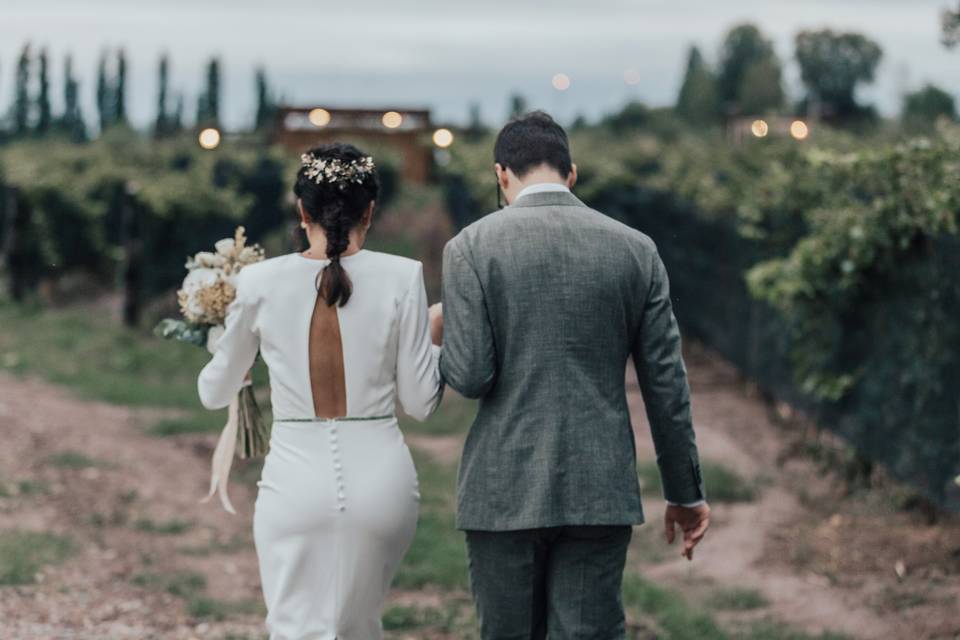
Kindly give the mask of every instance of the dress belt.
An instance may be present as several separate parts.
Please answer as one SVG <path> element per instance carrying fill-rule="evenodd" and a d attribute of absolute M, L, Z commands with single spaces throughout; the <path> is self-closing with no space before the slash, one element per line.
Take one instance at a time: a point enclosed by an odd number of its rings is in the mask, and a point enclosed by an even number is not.
<path fill-rule="evenodd" d="M 347 416 L 332 418 L 315 417 L 295 418 L 286 418 L 274 419 L 274 422 L 338 422 L 361 421 L 375 421 L 379 420 L 392 419 L 396 417 L 395 415 L 382 415 L 380 416 L 361 417 L 355 416 Z"/>

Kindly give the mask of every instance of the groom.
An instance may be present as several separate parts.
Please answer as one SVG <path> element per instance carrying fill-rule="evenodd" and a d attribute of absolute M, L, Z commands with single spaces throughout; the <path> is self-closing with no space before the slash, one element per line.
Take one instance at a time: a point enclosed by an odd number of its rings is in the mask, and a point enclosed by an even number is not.
<path fill-rule="evenodd" d="M 494 151 L 496 177 L 509 206 L 467 227 L 446 246 L 443 259 L 443 342 L 440 366 L 444 381 L 466 397 L 480 399 L 479 411 L 466 440 L 459 473 L 457 526 L 466 532 L 472 590 L 478 608 L 482 639 L 616 640 L 626 637 L 620 590 L 632 525 L 643 523 L 631 424 L 625 393 L 625 367 L 632 356 L 646 406 L 666 500 L 666 539 L 672 543 L 676 526 L 683 532 L 683 554 L 689 559 L 710 523 L 691 418 L 688 386 L 677 325 L 671 308 L 667 275 L 653 242 L 646 236 L 587 207 L 571 193 L 577 177 L 564 130 L 545 113 L 535 112 L 509 122 L 498 134 Z"/>

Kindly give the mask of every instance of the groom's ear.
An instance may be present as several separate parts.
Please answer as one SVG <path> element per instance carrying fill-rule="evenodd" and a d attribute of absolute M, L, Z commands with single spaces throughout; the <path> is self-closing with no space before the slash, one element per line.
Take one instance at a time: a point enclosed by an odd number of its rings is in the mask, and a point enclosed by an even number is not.
<path fill-rule="evenodd" d="M 495 163 L 494 168 L 498 181 L 502 189 L 508 188 L 509 184 L 509 175 L 506 169 L 499 163 Z"/>
<path fill-rule="evenodd" d="M 567 186 L 570 190 L 575 186 L 578 177 L 577 168 L 577 164 L 571 164 L 571 169 L 567 177 Z"/>

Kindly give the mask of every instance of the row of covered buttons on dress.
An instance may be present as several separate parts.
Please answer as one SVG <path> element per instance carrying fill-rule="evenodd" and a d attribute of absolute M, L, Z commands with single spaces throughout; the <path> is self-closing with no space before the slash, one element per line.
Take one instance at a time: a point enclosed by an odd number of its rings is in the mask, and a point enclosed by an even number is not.
<path fill-rule="evenodd" d="M 331 419 L 329 436 L 331 448 L 331 455 L 336 483 L 336 499 L 337 509 L 341 512 L 345 510 L 345 493 L 343 477 L 343 471 L 339 446 L 339 438 L 337 430 L 337 422 Z"/>

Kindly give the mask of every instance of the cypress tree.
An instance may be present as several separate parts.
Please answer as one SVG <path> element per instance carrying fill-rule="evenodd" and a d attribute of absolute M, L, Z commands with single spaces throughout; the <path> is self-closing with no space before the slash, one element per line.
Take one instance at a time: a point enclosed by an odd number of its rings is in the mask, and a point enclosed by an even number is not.
<path fill-rule="evenodd" d="M 154 132 L 155 136 L 160 137 L 170 134 L 170 126 L 169 117 L 166 110 L 168 95 L 169 63 L 167 55 L 163 55 L 160 60 L 158 71 L 158 87 L 157 110 Z"/>
<path fill-rule="evenodd" d="M 255 83 L 257 106 L 255 124 L 255 128 L 258 130 L 268 127 L 272 124 L 276 108 L 273 98 L 269 89 L 266 73 L 261 67 L 256 70 Z"/>
<path fill-rule="evenodd" d="M 509 109 L 511 118 L 516 118 L 527 112 L 527 104 L 525 98 L 519 94 L 513 94 L 510 98 L 510 107 Z"/>
<path fill-rule="evenodd" d="M 102 54 L 98 66 L 98 70 L 96 94 L 96 99 L 100 129 L 101 132 L 105 131 L 113 121 L 112 113 L 113 109 L 110 86 L 107 76 L 107 63 L 106 54 Z"/>
<path fill-rule="evenodd" d="M 46 49 L 41 49 L 39 56 L 39 89 L 37 97 L 37 112 L 38 116 L 35 131 L 38 135 L 46 135 L 51 130 L 52 120 L 50 101 L 49 82 L 48 55 Z"/>
<path fill-rule="evenodd" d="M 220 69 L 219 60 L 213 57 L 208 64 L 206 78 L 206 89 L 198 96 L 197 117 L 197 126 L 218 126 L 219 120 Z"/>
<path fill-rule="evenodd" d="M 178 94 L 174 109 L 170 121 L 170 128 L 171 132 L 180 132 L 183 128 L 184 99 L 182 94 Z"/>
<path fill-rule="evenodd" d="M 706 64 L 698 48 L 694 45 L 689 52 L 686 73 L 679 93 L 675 109 L 678 115 L 689 122 L 697 124 L 705 124 L 717 119 L 719 112 L 719 105 L 715 78 Z"/>
<path fill-rule="evenodd" d="M 86 130 L 79 104 L 79 97 L 78 84 L 73 74 L 72 56 L 67 55 L 65 59 L 64 72 L 64 99 L 65 109 L 61 121 L 61 129 L 75 142 L 83 142 L 86 138 Z"/>
<path fill-rule="evenodd" d="M 482 117 L 480 104 L 477 102 L 472 102 L 469 106 L 469 123 L 465 131 L 468 138 L 473 139 L 477 139 L 481 137 L 486 133 L 487 129 Z"/>
<path fill-rule="evenodd" d="M 29 92 L 30 66 L 30 45 L 26 44 L 22 50 L 17 65 L 13 111 L 13 135 L 18 136 L 24 136 L 28 132 L 30 111 Z"/>
<path fill-rule="evenodd" d="M 220 116 L 219 103 L 220 105 L 220 64 L 218 59 L 212 59 L 208 69 L 207 87 L 208 103 L 211 118 L 214 124 L 218 124 Z"/>
<path fill-rule="evenodd" d="M 126 57 L 124 50 L 120 49 L 117 54 L 117 71 L 116 82 L 113 91 L 114 105 L 113 120 L 115 123 L 122 124 L 126 123 L 127 119 L 125 95 L 127 66 Z"/>

